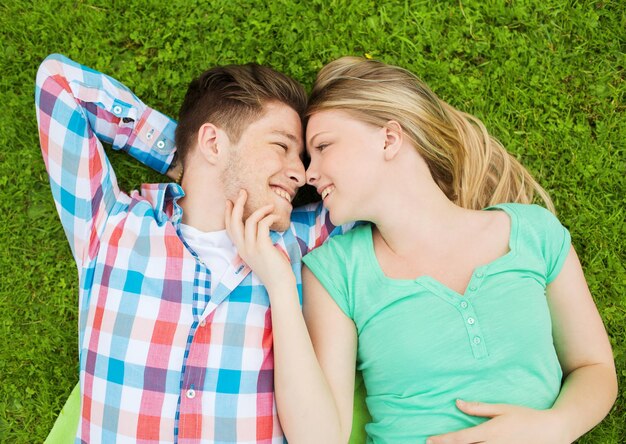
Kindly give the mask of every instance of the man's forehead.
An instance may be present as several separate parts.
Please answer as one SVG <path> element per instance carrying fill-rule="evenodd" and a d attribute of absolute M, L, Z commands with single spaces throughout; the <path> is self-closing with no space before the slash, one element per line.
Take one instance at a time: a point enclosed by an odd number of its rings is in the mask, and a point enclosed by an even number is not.
<path fill-rule="evenodd" d="M 299 149 L 303 151 L 303 136 L 304 138 L 302 123 L 300 117 L 295 110 L 287 105 L 280 103 L 272 102 L 264 105 L 264 111 L 260 118 L 248 125 L 245 131 L 250 136 L 254 138 L 266 138 L 270 137 L 282 139 L 290 144 L 299 145 Z"/>
<path fill-rule="evenodd" d="M 296 132 L 293 132 L 287 131 L 283 129 L 275 129 L 271 131 L 271 135 L 276 135 L 284 137 L 288 139 L 294 143 L 301 143 L 301 137 L 298 137 Z"/>
<path fill-rule="evenodd" d="M 265 131 L 272 132 L 280 132 L 297 137 L 300 137 L 302 130 L 302 123 L 300 117 L 296 111 L 287 105 L 274 103 L 272 102 L 264 106 L 262 114 L 254 121 L 250 123 L 249 127 L 256 127 Z"/>

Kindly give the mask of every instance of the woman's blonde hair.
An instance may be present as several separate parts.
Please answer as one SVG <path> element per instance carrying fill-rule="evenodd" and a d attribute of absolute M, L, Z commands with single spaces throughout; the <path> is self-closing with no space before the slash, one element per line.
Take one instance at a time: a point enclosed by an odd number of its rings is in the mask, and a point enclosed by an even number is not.
<path fill-rule="evenodd" d="M 319 72 L 310 97 L 306 115 L 310 116 L 319 111 L 335 109 L 345 111 L 360 121 L 382 127 L 392 120 L 396 120 L 426 162 L 435 181 L 451 201 L 464 208 L 479 209 L 502 202 L 531 203 L 537 195 L 553 213 L 555 208 L 548 194 L 533 178 L 530 174 L 494 137 L 490 136 L 484 125 L 478 118 L 458 110 L 437 97 L 420 79 L 405 69 L 380 62 L 356 57 L 343 57 L 328 64 Z"/>

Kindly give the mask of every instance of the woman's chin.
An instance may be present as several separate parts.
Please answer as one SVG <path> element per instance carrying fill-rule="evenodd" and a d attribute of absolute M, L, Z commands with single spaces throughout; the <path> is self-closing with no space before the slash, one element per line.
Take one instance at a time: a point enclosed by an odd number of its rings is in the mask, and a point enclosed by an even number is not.
<path fill-rule="evenodd" d="M 340 226 L 346 224 L 355 220 L 354 218 L 350 218 L 349 215 L 343 214 L 338 214 L 338 212 L 334 212 L 329 210 L 329 216 L 331 223 L 335 226 Z"/>

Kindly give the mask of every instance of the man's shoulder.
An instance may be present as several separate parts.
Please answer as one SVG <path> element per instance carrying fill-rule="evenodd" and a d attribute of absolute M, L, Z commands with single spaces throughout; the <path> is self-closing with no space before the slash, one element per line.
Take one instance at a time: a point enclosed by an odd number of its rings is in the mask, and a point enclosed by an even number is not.
<path fill-rule="evenodd" d="M 291 224 L 290 229 L 296 233 L 301 235 L 303 230 L 307 231 L 312 228 L 317 226 L 330 224 L 328 212 L 323 206 L 321 202 L 316 202 L 294 208 L 291 214 L 290 220 Z M 329 230 L 335 227 L 328 226 Z"/>
<path fill-rule="evenodd" d="M 364 245 L 366 245 L 370 242 L 371 236 L 371 223 L 359 221 L 355 223 L 350 229 L 340 234 L 335 235 L 326 242 L 336 246 L 337 246 L 347 251 L 352 251 L 356 248 L 360 248 Z"/>
<path fill-rule="evenodd" d="M 360 256 L 371 244 L 371 227 L 369 223 L 363 222 L 359 222 L 352 227 L 349 231 L 335 235 L 327 239 L 323 244 L 312 250 L 309 254 L 315 254 L 321 257 L 328 255 L 339 255 L 347 259 L 353 255 Z"/>
<path fill-rule="evenodd" d="M 294 208 L 291 214 L 291 223 L 306 223 L 311 219 L 315 220 L 316 216 L 322 213 L 324 209 L 322 202 L 315 202 Z"/>

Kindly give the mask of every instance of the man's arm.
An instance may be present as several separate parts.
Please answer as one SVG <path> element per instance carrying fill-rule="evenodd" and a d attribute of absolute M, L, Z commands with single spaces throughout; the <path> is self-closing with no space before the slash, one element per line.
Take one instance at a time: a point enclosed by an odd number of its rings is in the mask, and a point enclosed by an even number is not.
<path fill-rule="evenodd" d="M 162 173 L 166 172 L 174 156 L 174 132 L 176 123 L 166 116 L 146 106 L 126 87 L 108 76 L 80 65 L 63 56 L 54 54 L 46 58 L 38 70 L 36 83 L 35 100 L 41 147 L 56 205 L 74 256 L 79 266 L 88 257 L 90 241 L 98 237 L 98 230 L 117 201 L 120 193 L 114 173 L 103 149 L 101 142 L 109 143 L 117 150 L 123 150 L 144 164 Z"/>

